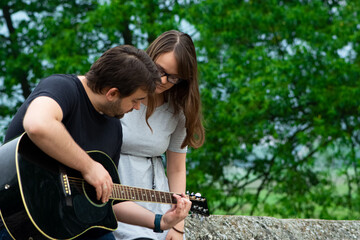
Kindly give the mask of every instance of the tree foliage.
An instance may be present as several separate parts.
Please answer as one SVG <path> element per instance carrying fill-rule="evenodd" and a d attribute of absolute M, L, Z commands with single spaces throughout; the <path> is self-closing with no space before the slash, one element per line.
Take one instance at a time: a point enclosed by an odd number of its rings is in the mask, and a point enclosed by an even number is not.
<path fill-rule="evenodd" d="M 1 59 L 0 66 L 0 80 L 3 84 L 0 88 L 0 123 L 4 125 L 0 131 L 5 129 L 10 116 L 15 113 L 17 108 L 30 93 L 35 84 L 43 77 L 56 73 L 63 73 L 84 74 L 89 68 L 92 62 L 103 52 L 109 48 L 121 44 L 129 44 L 144 48 L 158 35 L 167 30 L 177 28 L 179 23 L 174 12 L 179 6 L 176 2 L 168 1 L 137 1 L 122 0 L 102 1 L 102 4 L 94 0 L 65 1 L 61 0 L 44 1 L 28 0 L 5 0 L 0 3 L 2 12 L 0 26 L 3 31 L 0 31 L 0 53 Z"/>
<path fill-rule="evenodd" d="M 191 174 L 189 184 L 194 186 L 199 182 L 212 193 L 211 198 L 220 199 L 214 207 L 228 213 L 261 214 L 286 217 L 358 218 L 360 185 L 359 180 L 359 103 L 360 86 L 359 77 L 359 6 L 352 1 L 240 1 L 231 0 L 217 1 L 207 0 L 189 7 L 189 22 L 193 23 L 201 36 L 197 43 L 203 83 L 202 91 L 207 132 L 207 144 L 190 156 L 198 162 Z M 231 173 L 240 167 L 242 171 Z M 195 14 L 201 10 L 205 15 Z M 345 208 L 344 214 L 338 214 Z"/>
<path fill-rule="evenodd" d="M 254 0 L 189 0 L 185 1 L 169 0 L 109 0 L 99 1 L 87 0 L 67 1 L 3 0 L 0 4 L 2 11 L 0 26 L 5 31 L 0 31 L 0 83 L 0 120 L 5 124 L 41 78 L 54 73 L 85 73 L 96 58 L 106 49 L 119 44 L 129 44 L 144 48 L 161 33 L 170 29 L 179 29 L 187 32 L 194 38 L 198 56 L 203 107 L 207 138 L 204 146 L 188 153 L 188 188 L 206 195 L 213 213 L 267 215 L 280 217 L 354 219 L 359 217 L 360 204 L 359 153 L 359 113 L 360 109 L 359 50 L 360 7 L 355 1 L 335 0 L 268 1 Z"/>

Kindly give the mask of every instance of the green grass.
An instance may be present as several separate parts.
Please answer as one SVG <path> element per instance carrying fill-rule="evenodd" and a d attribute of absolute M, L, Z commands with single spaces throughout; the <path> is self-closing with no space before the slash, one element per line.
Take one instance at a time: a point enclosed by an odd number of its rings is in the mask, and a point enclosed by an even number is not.
<path fill-rule="evenodd" d="M 216 209 L 211 214 L 220 215 L 237 215 L 268 216 L 278 218 L 305 218 L 322 219 L 345 220 L 356 220 L 360 219 L 360 196 L 357 194 L 353 194 L 351 208 L 347 200 L 348 186 L 345 181 L 336 180 L 336 186 L 326 188 L 326 186 L 320 186 L 319 189 L 315 188 L 310 192 L 296 199 L 290 197 L 283 194 L 272 193 L 265 199 L 268 192 L 264 191 L 261 192 L 258 205 L 252 215 L 251 213 L 253 202 L 247 202 L 243 199 L 232 196 L 227 197 L 226 206 L 233 206 L 226 209 L 220 207 L 220 201 L 212 201 L 211 205 Z M 256 194 L 253 188 L 245 190 L 245 194 Z M 331 194 L 336 199 L 332 199 Z M 242 201 L 242 203 L 236 202 L 238 201 Z"/>

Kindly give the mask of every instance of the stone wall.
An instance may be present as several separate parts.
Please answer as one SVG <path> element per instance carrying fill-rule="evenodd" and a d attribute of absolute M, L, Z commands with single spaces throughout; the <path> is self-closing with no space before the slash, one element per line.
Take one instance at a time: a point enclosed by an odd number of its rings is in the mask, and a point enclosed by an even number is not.
<path fill-rule="evenodd" d="M 318 240 L 322 239 L 330 240 L 334 239 L 345 240 L 360 239 L 360 221 L 342 221 L 328 220 L 306 219 L 278 219 L 270 217 L 231 216 L 212 215 L 206 218 L 194 217 L 190 216 L 186 219 L 185 226 L 185 233 L 188 240 L 196 239 L 197 240 L 233 239 L 266 240 Z"/>

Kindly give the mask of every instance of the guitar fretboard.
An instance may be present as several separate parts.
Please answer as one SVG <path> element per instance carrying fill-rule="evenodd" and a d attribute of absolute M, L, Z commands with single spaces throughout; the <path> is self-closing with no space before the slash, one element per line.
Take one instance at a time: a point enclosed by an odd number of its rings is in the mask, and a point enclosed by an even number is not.
<path fill-rule="evenodd" d="M 114 184 L 113 190 L 111 195 L 110 197 L 111 199 L 120 200 L 128 200 L 135 201 L 152 202 L 161 203 L 174 204 L 176 203 L 176 199 L 172 196 L 174 193 L 140 188 L 122 185 L 120 184 Z"/>

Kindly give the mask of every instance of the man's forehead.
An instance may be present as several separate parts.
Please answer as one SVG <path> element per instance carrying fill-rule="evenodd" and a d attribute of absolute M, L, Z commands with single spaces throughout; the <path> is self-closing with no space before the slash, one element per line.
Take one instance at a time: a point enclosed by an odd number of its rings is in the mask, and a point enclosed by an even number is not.
<path fill-rule="evenodd" d="M 147 92 L 143 91 L 145 90 L 139 89 L 135 91 L 131 96 L 133 98 L 139 100 L 145 99 L 147 96 Z"/>
<path fill-rule="evenodd" d="M 135 97 L 136 100 L 144 100 L 146 98 L 146 94 L 145 96 L 139 97 Z"/>

